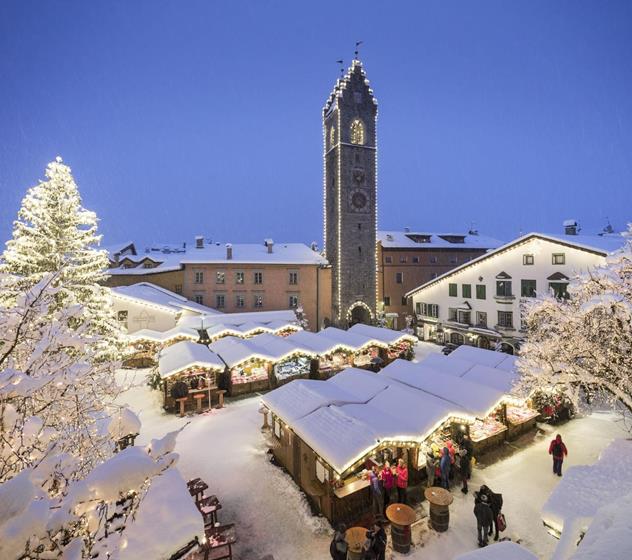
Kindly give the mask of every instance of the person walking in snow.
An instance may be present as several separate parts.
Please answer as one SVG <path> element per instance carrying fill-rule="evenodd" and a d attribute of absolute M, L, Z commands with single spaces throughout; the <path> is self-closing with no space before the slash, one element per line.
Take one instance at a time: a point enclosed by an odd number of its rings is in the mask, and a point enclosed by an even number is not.
<path fill-rule="evenodd" d="M 447 490 L 449 490 L 449 479 L 451 464 L 451 459 L 448 447 L 444 447 L 442 451 L 442 455 L 439 463 L 441 474 L 441 486 Z"/>
<path fill-rule="evenodd" d="M 475 515 L 477 523 L 477 527 L 478 543 L 480 547 L 487 546 L 488 542 L 488 533 L 490 532 L 493 521 L 493 514 L 486 495 L 476 491 L 475 496 L 474 516 Z"/>
<path fill-rule="evenodd" d="M 436 459 L 433 450 L 429 449 L 426 455 L 426 463 L 427 483 L 427 487 L 431 487 L 434 486 L 435 476 L 435 472 L 437 464 L 437 460 Z"/>
<path fill-rule="evenodd" d="M 549 453 L 553 458 L 553 473 L 561 477 L 562 475 L 562 465 L 564 458 L 569 454 L 560 434 L 557 434 L 556 438 L 551 441 L 549 448 Z"/>
<path fill-rule="evenodd" d="M 494 540 L 498 542 L 499 536 L 499 532 L 498 519 L 502 509 L 503 503 L 503 499 L 502 494 L 493 492 L 487 485 L 482 485 L 479 491 L 481 495 L 485 495 L 487 497 L 487 501 L 492 511 L 493 519 L 493 526 L 495 533 Z M 492 526 L 489 530 L 490 537 L 492 533 Z"/>
<path fill-rule="evenodd" d="M 384 511 L 388 506 L 391 500 L 392 489 L 393 489 L 395 483 L 393 473 L 389 462 L 386 461 L 381 471 L 379 476 L 382 482 L 384 498 Z"/>
<path fill-rule="evenodd" d="M 407 489 L 408 483 L 408 470 L 404 460 L 400 458 L 396 469 L 396 481 L 398 500 L 399 503 L 406 504 Z"/>
<path fill-rule="evenodd" d="M 332 560 L 346 560 L 347 556 L 348 544 L 346 540 L 346 526 L 342 523 L 338 525 L 338 526 L 334 534 L 334 536 L 330 545 L 330 553 Z"/>

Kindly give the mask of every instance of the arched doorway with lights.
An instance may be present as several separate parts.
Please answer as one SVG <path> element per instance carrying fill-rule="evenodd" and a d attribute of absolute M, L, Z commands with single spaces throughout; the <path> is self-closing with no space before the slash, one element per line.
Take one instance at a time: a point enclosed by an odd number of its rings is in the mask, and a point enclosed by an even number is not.
<path fill-rule="evenodd" d="M 350 306 L 347 312 L 347 319 L 349 326 L 359 323 L 370 325 L 373 321 L 373 314 L 371 310 L 368 305 L 363 302 L 358 301 Z"/>

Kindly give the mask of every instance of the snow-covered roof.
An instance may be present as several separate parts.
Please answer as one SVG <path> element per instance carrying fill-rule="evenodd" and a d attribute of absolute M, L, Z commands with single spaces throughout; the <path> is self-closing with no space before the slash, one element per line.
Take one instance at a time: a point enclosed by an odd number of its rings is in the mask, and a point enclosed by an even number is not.
<path fill-rule="evenodd" d="M 122 286 L 111 288 L 112 297 L 131 301 L 142 304 L 158 307 L 170 313 L 177 314 L 185 310 L 201 314 L 224 315 L 213 309 L 191 301 L 184 297 L 152 283 L 146 282 L 141 282 L 127 286 Z"/>
<path fill-rule="evenodd" d="M 423 232 L 413 231 L 382 230 L 377 232 L 377 238 L 383 248 L 393 248 L 420 249 L 425 248 L 448 249 L 493 249 L 501 246 L 503 242 L 492 237 L 462 233 Z"/>
<path fill-rule="evenodd" d="M 104 250 L 108 253 L 108 257 L 112 260 L 118 255 L 126 254 L 129 250 L 129 256 L 136 256 L 136 250 L 134 242 L 130 241 L 127 241 L 118 243 L 99 247 Z"/>
<path fill-rule="evenodd" d="M 612 503 L 622 496 L 632 493 L 632 440 L 616 439 L 604 450 L 596 463 L 592 465 L 573 466 L 567 469 L 563 477 L 542 508 L 542 518 L 545 524 L 561 534 L 558 551 L 566 552 L 559 557 L 567 557 L 574 548 L 580 536 L 588 527 L 599 509 L 605 504 Z"/>
<path fill-rule="evenodd" d="M 270 333 L 263 333 L 248 339 L 249 345 L 260 349 L 268 355 L 272 357 L 277 361 L 294 354 L 302 354 L 312 356 L 316 355 L 312 350 L 295 341 L 291 341 L 286 338 L 277 336 Z"/>
<path fill-rule="evenodd" d="M 295 342 L 311 350 L 317 354 L 322 356 L 332 352 L 341 346 L 341 344 L 325 336 L 321 336 L 320 333 L 315 333 L 308 331 L 299 331 L 288 336 L 287 339 Z"/>
<path fill-rule="evenodd" d="M 389 345 L 374 338 L 370 337 L 348 330 L 347 331 L 334 327 L 328 327 L 320 331 L 319 330 L 319 335 L 327 338 L 354 351 L 358 351 L 371 346 L 377 346 L 386 347 Z"/>
<path fill-rule="evenodd" d="M 302 243 L 273 243 L 271 253 L 265 244 L 231 244 L 232 250 L 232 258 L 228 259 L 226 243 L 205 243 L 204 248 L 189 247 L 172 252 L 152 251 L 134 256 L 130 260 L 137 263 L 148 257 L 159 263 L 156 267 L 146 269 L 141 267 L 127 268 L 110 268 L 107 273 L 114 275 L 141 274 L 152 274 L 181 269 L 184 265 L 195 264 L 255 264 L 318 265 L 325 266 L 329 263 L 321 254 Z"/>
<path fill-rule="evenodd" d="M 397 359 L 380 371 L 378 375 L 390 378 L 445 400 L 464 410 L 471 416 L 482 418 L 487 416 L 502 400 L 505 394 L 493 388 L 459 377 L 442 374 L 426 366 L 422 363 L 414 363 L 403 360 Z"/>
<path fill-rule="evenodd" d="M 297 324 L 297 320 L 296 313 L 292 310 L 279 310 L 277 311 L 269 311 L 234 313 L 214 313 L 209 315 L 191 316 L 184 316 L 179 319 L 178 324 L 187 326 L 198 329 L 206 329 L 211 328 L 218 324 L 226 326 L 239 326 L 248 323 L 268 324 L 273 323 L 278 327 L 279 322 L 284 322 L 290 324 Z"/>
<path fill-rule="evenodd" d="M 453 357 L 454 351 L 450 355 L 446 356 L 439 353 L 430 353 L 422 360 L 419 363 L 438 371 L 459 377 L 463 375 L 473 367 L 475 363 L 471 361 Z"/>
<path fill-rule="evenodd" d="M 627 238 L 620 234 L 612 234 L 597 236 L 550 234 L 533 232 L 522 236 L 450 270 L 408 292 L 405 297 L 410 297 L 418 292 L 427 288 L 446 278 L 450 277 L 469 267 L 476 265 L 480 262 L 491 257 L 507 251 L 518 245 L 535 238 L 598 254 L 604 257 L 624 246 Z"/>
<path fill-rule="evenodd" d="M 505 353 L 492 351 L 464 344 L 459 346 L 448 355 L 447 359 L 455 359 L 455 358 L 469 361 L 474 363 L 491 367 L 495 367 L 505 360 L 509 355 Z"/>
<path fill-rule="evenodd" d="M 457 556 L 455 560 L 537 560 L 537 556 L 518 544 L 510 541 L 501 541 L 503 542 L 494 543 L 481 549 L 476 550 Z"/>
<path fill-rule="evenodd" d="M 390 346 L 404 340 L 408 340 L 415 343 L 417 339 L 413 335 L 400 331 L 368 325 L 360 323 L 357 323 L 348 330 L 350 331 L 384 343 Z"/>
<path fill-rule="evenodd" d="M 214 352 L 204 345 L 189 341 L 181 341 L 162 350 L 159 355 L 159 370 L 161 378 L 166 378 L 192 367 L 196 367 L 212 369 L 221 371 L 225 369 L 225 365 L 221 358 Z"/>

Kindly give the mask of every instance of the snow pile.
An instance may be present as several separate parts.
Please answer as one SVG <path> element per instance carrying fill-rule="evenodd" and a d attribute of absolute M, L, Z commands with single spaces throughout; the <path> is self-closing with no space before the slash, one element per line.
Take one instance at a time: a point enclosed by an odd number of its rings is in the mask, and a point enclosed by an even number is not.
<path fill-rule="evenodd" d="M 606 558 L 610 560 L 627 560 L 631 557 L 632 545 L 632 520 L 630 516 L 632 509 L 632 492 L 620 498 L 611 504 L 606 505 L 599 509 L 579 547 L 572 560 L 600 560 Z"/>
<path fill-rule="evenodd" d="M 118 440 L 128 435 L 138 434 L 140 431 L 141 423 L 137 415 L 128 408 L 120 408 L 118 412 L 111 417 L 108 427 L 108 431 L 113 440 Z"/>
<path fill-rule="evenodd" d="M 463 554 L 458 556 L 455 560 L 537 560 L 536 556 L 524 548 L 517 544 L 510 541 L 504 541 L 488 546 L 484 548 Z"/>
<path fill-rule="evenodd" d="M 562 535 L 556 551 L 555 558 L 568 558 L 600 508 L 616 501 L 620 496 L 632 493 L 632 441 L 619 439 L 613 442 L 605 449 L 596 463 L 592 465 L 578 466 L 569 468 L 565 475 L 542 508 L 542 518 L 545 524 Z"/>
<path fill-rule="evenodd" d="M 190 495 L 183 478 L 176 469 L 170 469 L 163 474 L 155 478 L 149 488 L 134 521 L 127 528 L 121 543 L 118 560 L 133 560 L 138 558 L 167 559 L 175 552 L 186 545 L 197 537 L 201 539 L 204 534 L 203 520 Z"/>

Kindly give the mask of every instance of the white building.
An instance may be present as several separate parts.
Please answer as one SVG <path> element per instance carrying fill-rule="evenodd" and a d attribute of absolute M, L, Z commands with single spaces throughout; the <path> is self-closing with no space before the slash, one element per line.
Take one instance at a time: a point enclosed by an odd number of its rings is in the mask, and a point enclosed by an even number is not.
<path fill-rule="evenodd" d="M 517 348 L 524 334 L 521 322 L 521 301 L 550 289 L 560 296 L 565 296 L 568 282 L 574 275 L 586 272 L 589 268 L 604 264 L 607 255 L 623 246 L 625 239 L 619 234 L 595 236 L 574 235 L 567 227 L 567 235 L 531 233 L 523 236 L 450 271 L 418 287 L 407 294 L 412 301 L 417 320 L 417 334 L 420 338 L 441 343 L 467 344 L 492 349 L 496 343 L 503 343 L 503 349 L 511 353 Z"/>

